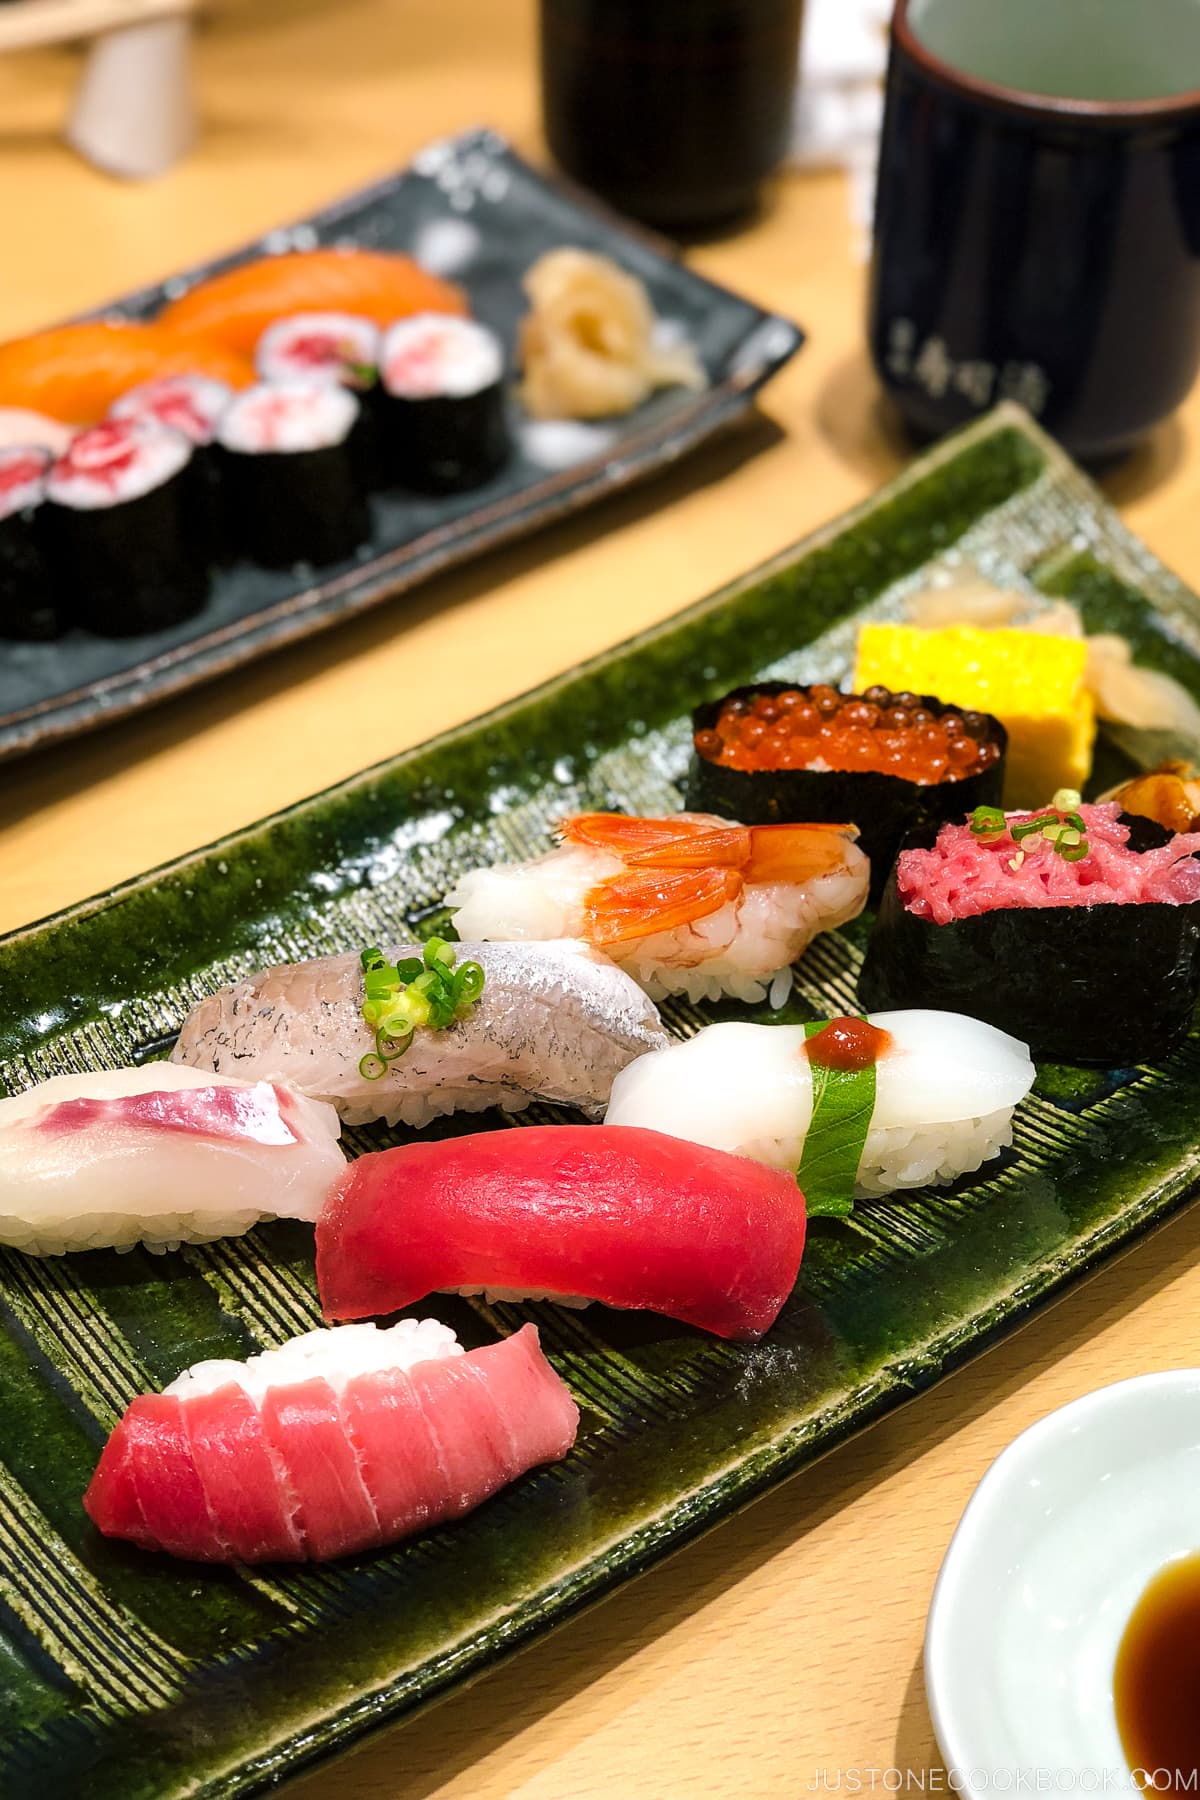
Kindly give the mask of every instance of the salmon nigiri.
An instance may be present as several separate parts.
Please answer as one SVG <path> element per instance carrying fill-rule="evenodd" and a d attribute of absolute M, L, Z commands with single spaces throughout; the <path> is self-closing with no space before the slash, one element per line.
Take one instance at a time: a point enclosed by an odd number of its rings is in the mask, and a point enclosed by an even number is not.
<path fill-rule="evenodd" d="M 541 1126 L 408 1145 L 360 1157 L 331 1193 L 318 1219 L 316 1237 L 318 1287 L 326 1318 L 353 1319 L 397 1310 L 437 1289 L 487 1294 L 492 1298 L 540 1297 L 656 1311 L 725 1337 L 754 1339 L 772 1325 L 796 1281 L 805 1239 L 805 1203 L 792 1174 L 651 1130 L 611 1126 Z"/>
<path fill-rule="evenodd" d="M 103 418 L 114 401 L 130 388 L 152 378 L 183 373 L 208 376 L 237 387 L 248 385 L 255 379 L 251 361 L 219 344 L 181 339 L 167 329 L 132 321 L 91 320 L 62 326 L 0 344 L 0 407 L 29 408 L 70 424 L 89 424 Z"/>
<path fill-rule="evenodd" d="M 851 825 L 797 824 L 747 827 L 716 816 L 688 812 L 657 820 L 600 813 L 575 816 L 561 822 L 561 847 L 529 862 L 476 870 L 462 876 L 447 897 L 458 935 L 476 940 L 581 937 L 625 968 L 654 999 L 678 992 L 696 1000 L 730 994 L 749 1002 L 759 1001 L 815 937 L 856 917 L 867 903 L 869 862 L 856 845 L 857 829 Z"/>
<path fill-rule="evenodd" d="M 101 1532 L 180 1557 L 211 1562 L 317 1561 L 380 1546 L 463 1514 L 535 1465 L 561 1459 L 574 1442 L 579 1414 L 568 1390 L 541 1352 L 536 1328 L 529 1324 L 510 1338 L 465 1353 L 450 1330 L 435 1319 L 405 1319 L 386 1331 L 364 1326 L 310 1332 L 243 1362 L 214 1360 L 193 1366 L 161 1393 L 136 1397 L 112 1433 L 84 1498 L 84 1507 Z"/>
<path fill-rule="evenodd" d="M 376 250 L 330 248 L 265 257 L 236 265 L 193 287 L 163 308 L 159 322 L 179 334 L 198 335 L 250 355 L 267 327 L 281 317 L 300 312 L 354 313 L 384 323 L 421 312 L 466 314 L 469 310 L 462 290 L 425 270 L 409 256 Z"/>

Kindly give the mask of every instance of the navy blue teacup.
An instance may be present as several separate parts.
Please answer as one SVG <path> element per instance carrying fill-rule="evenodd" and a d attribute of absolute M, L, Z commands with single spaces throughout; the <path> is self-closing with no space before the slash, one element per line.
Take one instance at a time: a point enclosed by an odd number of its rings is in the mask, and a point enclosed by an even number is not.
<path fill-rule="evenodd" d="M 896 0 L 881 153 L 869 330 L 875 367 L 911 429 L 920 437 L 939 436 L 1008 397 L 1023 403 L 1072 453 L 1100 462 L 1127 450 L 1180 403 L 1200 369 L 1200 0 Z"/>

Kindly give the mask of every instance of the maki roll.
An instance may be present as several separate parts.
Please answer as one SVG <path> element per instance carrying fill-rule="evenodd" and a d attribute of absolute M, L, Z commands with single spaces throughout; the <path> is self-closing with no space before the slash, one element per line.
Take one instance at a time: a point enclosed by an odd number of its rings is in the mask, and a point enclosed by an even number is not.
<path fill-rule="evenodd" d="M 109 411 L 113 419 L 147 419 L 181 433 L 194 446 L 191 468 L 197 537 L 210 563 L 221 562 L 227 553 L 227 541 L 221 497 L 219 466 L 214 447 L 219 421 L 232 401 L 234 390 L 228 383 L 200 373 L 162 376 L 139 384 L 120 396 Z"/>
<path fill-rule="evenodd" d="M 180 433 L 199 449 L 213 444 L 220 418 L 232 400 L 234 390 L 226 382 L 201 374 L 177 374 L 152 379 L 130 388 L 113 403 L 109 417 L 119 420 L 149 419 Z"/>
<path fill-rule="evenodd" d="M 872 687 L 862 694 L 843 694 L 828 685 L 800 686 L 778 680 L 738 688 L 693 712 L 694 752 L 687 783 L 686 806 L 753 825 L 814 821 L 851 821 L 859 827 L 859 847 L 871 860 L 871 901 L 877 901 L 902 842 L 914 828 L 959 817 L 968 808 L 1000 802 L 1007 744 L 1005 728 L 992 715 L 960 711 L 933 697 Z"/>
<path fill-rule="evenodd" d="M 0 637 L 42 641 L 58 636 L 63 626 L 55 599 L 51 575 L 43 556 L 38 531 L 38 514 L 46 492 L 46 479 L 52 461 L 49 452 L 38 447 L 0 447 Z"/>
<path fill-rule="evenodd" d="M 218 436 L 222 474 L 236 544 L 247 557 L 268 567 L 334 563 L 350 558 L 371 534 L 368 508 L 351 438 L 360 416 L 359 402 L 347 389 L 311 378 L 303 382 L 256 385 L 237 394 L 221 421 Z"/>
<path fill-rule="evenodd" d="M 437 494 L 469 489 L 487 480 L 506 460 L 510 448 L 503 387 L 504 359 L 501 343 L 491 331 L 476 322 L 451 315 L 422 314 L 396 322 L 384 336 L 380 374 L 383 391 L 380 398 L 381 446 L 387 477 L 396 484 Z"/>
<path fill-rule="evenodd" d="M 122 637 L 172 626 L 199 611 L 207 596 L 206 559 L 197 540 L 190 443 L 182 434 L 145 419 L 110 420 L 80 433 L 50 471 L 43 517 L 52 567 L 76 622 L 102 635 Z"/>
<path fill-rule="evenodd" d="M 1063 792 L 1037 813 L 1008 813 L 981 807 L 964 823 L 947 825 L 902 852 L 887 884 L 858 984 L 859 1001 L 869 1009 L 920 1006 L 959 1010 L 1024 1040 L 1035 1057 L 1110 1068 L 1161 1059 L 1186 1036 L 1200 987 L 1200 833 L 1173 835 L 1149 820 L 1125 818 L 1116 804 L 1081 805 L 1077 794 Z"/>
<path fill-rule="evenodd" d="M 349 388 L 361 394 L 370 391 L 377 382 L 381 340 L 380 328 L 370 319 L 349 313 L 305 312 L 278 319 L 267 328 L 256 346 L 255 361 L 259 379 L 268 382 L 317 380 Z"/>
<path fill-rule="evenodd" d="M 257 343 L 255 361 L 262 382 L 319 382 L 348 389 L 356 395 L 362 409 L 352 431 L 350 442 L 361 484 L 369 489 L 382 485 L 383 475 L 378 446 L 380 437 L 380 410 L 379 365 L 383 333 L 372 319 L 350 313 L 304 312 L 279 319 L 269 326 Z"/>

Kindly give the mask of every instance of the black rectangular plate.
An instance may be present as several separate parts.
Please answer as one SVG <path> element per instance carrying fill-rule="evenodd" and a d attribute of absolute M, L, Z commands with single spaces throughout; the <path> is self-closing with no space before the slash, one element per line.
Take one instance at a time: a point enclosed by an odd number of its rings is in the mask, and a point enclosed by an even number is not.
<path fill-rule="evenodd" d="M 217 260 L 125 297 L 102 310 L 105 316 L 144 317 L 201 279 L 255 256 L 342 242 L 413 253 L 439 240 L 464 259 L 444 272 L 466 289 L 475 314 L 499 333 L 511 355 L 523 310 L 522 275 L 543 251 L 566 244 L 604 252 L 644 281 L 659 317 L 678 325 L 697 346 L 711 382 L 705 393 L 665 389 L 629 416 L 584 431 L 587 453 L 554 471 L 527 454 L 516 401 L 517 451 L 494 479 L 464 495 L 435 498 L 393 495 L 372 502 L 372 541 L 359 559 L 314 571 L 268 571 L 243 561 L 218 576 L 204 612 L 170 630 L 113 642 L 74 629 L 54 644 L 0 644 L 0 760 L 127 715 L 413 588 L 427 579 L 653 475 L 726 427 L 752 406 L 755 393 L 804 341 L 798 328 L 698 276 L 664 253 L 665 246 L 524 163 L 493 131 L 474 130 L 425 148 L 406 170 Z"/>

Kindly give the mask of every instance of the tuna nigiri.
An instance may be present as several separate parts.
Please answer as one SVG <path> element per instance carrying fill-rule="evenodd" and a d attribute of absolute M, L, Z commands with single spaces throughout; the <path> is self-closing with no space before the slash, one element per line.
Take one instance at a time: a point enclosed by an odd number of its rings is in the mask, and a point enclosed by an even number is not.
<path fill-rule="evenodd" d="M 183 1558 L 211 1562 L 317 1561 L 381 1546 L 464 1514 L 533 1466 L 563 1458 L 575 1440 L 579 1414 L 569 1392 L 540 1351 L 537 1330 L 530 1324 L 508 1339 L 464 1353 L 451 1331 L 434 1319 L 406 1319 L 386 1331 L 368 1325 L 313 1331 L 245 1361 L 206 1361 L 186 1371 L 161 1394 L 141 1395 L 132 1402 L 107 1443 L 83 1503 L 101 1532 Z"/>
<path fill-rule="evenodd" d="M 476 939 L 583 937 L 622 965 L 655 998 L 678 993 L 700 1000 L 728 993 L 749 1002 L 759 1001 L 815 936 L 857 917 L 866 903 L 870 869 L 851 825 L 811 824 L 747 827 L 712 815 L 683 813 L 663 820 L 590 813 L 561 822 L 562 846 L 531 862 L 480 869 L 464 875 L 446 897 L 459 935 Z"/>
<path fill-rule="evenodd" d="M 538 1297 L 658 1311 L 725 1337 L 757 1338 L 773 1323 L 796 1280 L 805 1236 L 805 1202 L 792 1177 L 751 1160 L 696 1146 L 654 1131 L 604 1126 L 547 1126 L 501 1131 L 368 1154 L 353 1164 L 321 1212 L 316 1233 L 318 1286 L 326 1318 L 351 1319 L 394 1311 L 435 1290 L 488 1294 L 490 1298 Z"/>
<path fill-rule="evenodd" d="M 456 944 L 460 958 L 478 962 L 484 973 L 483 991 L 469 1013 L 441 1031 L 417 1031 L 409 1049 L 375 1078 L 366 1078 L 359 1066 L 374 1048 L 375 1036 L 363 1019 L 364 977 L 360 956 L 349 954 L 265 970 L 207 998 L 187 1017 L 172 1055 L 174 1062 L 291 1085 L 303 1092 L 332 1102 L 351 1124 L 380 1118 L 421 1126 L 437 1115 L 496 1106 L 516 1112 L 537 1098 L 599 1114 L 607 1100 L 614 1075 L 637 1055 L 665 1047 L 668 1040 L 652 1004 L 628 976 L 582 943 Z M 393 963 L 421 954 L 421 946 L 401 946 L 386 953 Z"/>
<path fill-rule="evenodd" d="M 126 1247 L 140 1241 L 153 1250 L 245 1232 L 265 1217 L 285 1216 L 312 1220 L 346 1165 L 337 1142 L 340 1126 L 334 1109 L 267 1082 L 250 1083 L 164 1064 L 59 1076 L 0 1102 L 0 1242 L 43 1256 L 84 1248 Z"/>
<path fill-rule="evenodd" d="M 161 327 L 132 321 L 90 320 L 49 329 L 34 335 L 0 344 L 0 406 L 32 409 L 74 425 L 97 422 L 125 390 L 150 379 L 182 373 L 204 375 L 241 388 L 255 379 L 251 360 L 217 343 L 182 339 Z"/>
<path fill-rule="evenodd" d="M 325 248 L 266 257 L 238 264 L 194 286 L 163 309 L 158 322 L 174 331 L 203 337 L 251 356 L 264 331 L 274 320 L 299 312 L 350 312 L 384 323 L 419 312 L 468 313 L 462 290 L 432 274 L 404 254 L 354 248 Z"/>

